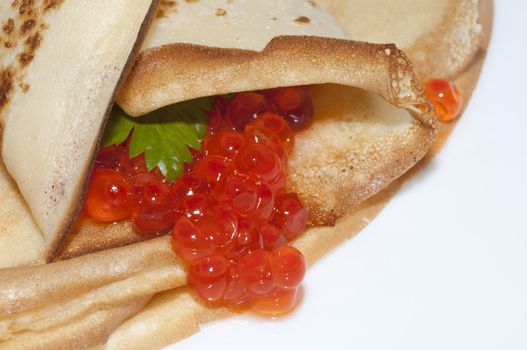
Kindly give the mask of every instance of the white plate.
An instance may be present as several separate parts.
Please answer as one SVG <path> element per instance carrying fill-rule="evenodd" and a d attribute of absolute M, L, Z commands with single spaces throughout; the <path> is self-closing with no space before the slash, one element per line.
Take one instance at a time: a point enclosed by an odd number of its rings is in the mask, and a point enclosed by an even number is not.
<path fill-rule="evenodd" d="M 527 38 L 527 3 L 518 1 L 496 1 L 494 31 L 486 63 L 478 86 L 469 107 L 442 151 L 427 168 L 407 183 L 380 215 L 354 239 L 343 245 L 309 270 L 304 286 L 305 292 L 303 303 L 295 313 L 287 318 L 271 321 L 242 316 L 206 325 L 201 332 L 170 347 L 171 350 L 184 349 L 314 349 L 332 348 L 353 349 L 527 349 L 527 107 Z"/>

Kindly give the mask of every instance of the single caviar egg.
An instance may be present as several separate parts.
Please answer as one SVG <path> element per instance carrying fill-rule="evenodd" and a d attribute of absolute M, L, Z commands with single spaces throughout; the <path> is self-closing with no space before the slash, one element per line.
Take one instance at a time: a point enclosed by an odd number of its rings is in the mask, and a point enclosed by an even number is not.
<path fill-rule="evenodd" d="M 189 286 L 205 301 L 213 303 L 222 300 L 227 286 L 226 276 L 229 267 L 229 263 L 222 255 L 212 255 L 191 264 L 189 271 L 188 282 Z"/>
<path fill-rule="evenodd" d="M 90 182 L 90 186 L 86 200 L 86 208 L 91 217 L 100 222 L 111 222 L 121 220 L 130 216 L 131 210 L 131 187 L 127 180 L 118 172 L 110 169 L 102 168 L 96 168 L 92 175 Z"/>
<path fill-rule="evenodd" d="M 255 250 L 241 257 L 239 261 L 240 274 L 241 280 L 247 290 L 256 295 L 266 295 L 273 291 L 275 284 L 270 259 L 270 252 L 265 250 L 259 249 L 260 250 Z"/>
<path fill-rule="evenodd" d="M 215 155 L 225 157 L 229 159 L 233 159 L 245 145 L 247 142 L 244 136 L 238 132 L 226 130 L 227 131 L 221 131 L 214 135 L 209 138 L 205 139 L 202 146 L 203 150 L 206 155 Z"/>
<path fill-rule="evenodd" d="M 441 79 L 437 79 L 429 81 L 425 85 L 425 95 L 431 102 L 434 106 L 438 116 L 442 122 L 450 122 L 460 115 L 463 103 L 463 99 L 456 85 L 452 81 Z"/>
<path fill-rule="evenodd" d="M 313 105 L 311 100 L 308 95 L 308 86 L 302 87 L 291 87 L 272 90 L 272 101 L 276 107 L 277 111 L 290 123 L 291 127 L 294 131 L 300 131 L 305 129 L 311 125 L 313 118 Z"/>
<path fill-rule="evenodd" d="M 288 193 L 277 199 L 277 203 L 275 207 L 274 223 L 283 228 L 286 236 L 290 240 L 296 238 L 306 227 L 308 219 L 308 214 L 307 210 L 296 193 Z"/>
<path fill-rule="evenodd" d="M 173 200 L 171 192 L 167 185 L 159 182 L 149 182 L 143 186 L 143 197 L 141 202 L 135 206 L 131 214 L 131 219 L 135 232 L 142 234 L 152 234 L 170 230 L 174 224 Z"/>
<path fill-rule="evenodd" d="M 267 295 L 257 298 L 252 306 L 253 311 L 264 315 L 277 316 L 289 313 L 294 309 L 301 299 L 301 288 L 284 289 L 277 288 Z"/>
<path fill-rule="evenodd" d="M 306 265 L 305 258 L 299 250 L 291 246 L 283 246 L 272 250 L 270 257 L 270 262 L 274 277 L 275 285 L 280 288 L 287 289 L 295 288 L 299 286 L 303 279 L 306 271 Z"/>
<path fill-rule="evenodd" d="M 290 154 L 294 146 L 294 137 L 293 132 L 289 123 L 282 117 L 274 113 L 270 112 L 265 112 L 260 114 L 253 120 L 248 124 L 254 127 L 261 130 L 267 130 L 273 132 L 277 136 L 279 141 L 283 146 L 286 151 Z"/>
<path fill-rule="evenodd" d="M 226 116 L 235 128 L 240 131 L 244 129 L 246 124 L 256 117 L 256 115 L 262 112 L 270 110 L 270 106 L 265 96 L 259 93 L 249 92 L 238 93 L 234 99 L 229 104 L 226 109 Z"/>

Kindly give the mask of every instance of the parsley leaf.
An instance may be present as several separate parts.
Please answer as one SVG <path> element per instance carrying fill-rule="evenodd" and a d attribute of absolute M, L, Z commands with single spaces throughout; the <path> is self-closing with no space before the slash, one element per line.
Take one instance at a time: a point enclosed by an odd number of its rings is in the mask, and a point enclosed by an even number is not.
<path fill-rule="evenodd" d="M 229 93 L 222 95 L 223 98 L 227 100 L 233 100 L 235 98 L 236 94 L 237 93 Z"/>
<path fill-rule="evenodd" d="M 129 147 L 130 157 L 134 157 L 144 152 L 148 170 L 158 167 L 165 177 L 171 180 L 175 180 L 183 173 L 183 162 L 192 163 L 192 156 L 188 148 L 189 147 L 199 150 L 201 141 L 205 134 L 208 119 L 206 113 L 212 109 L 213 98 L 207 97 L 179 103 L 159 109 L 144 116 L 135 118 L 128 116 L 120 107 L 115 106 L 111 114 L 103 136 L 102 143 L 103 147 L 124 142 L 133 129 Z"/>

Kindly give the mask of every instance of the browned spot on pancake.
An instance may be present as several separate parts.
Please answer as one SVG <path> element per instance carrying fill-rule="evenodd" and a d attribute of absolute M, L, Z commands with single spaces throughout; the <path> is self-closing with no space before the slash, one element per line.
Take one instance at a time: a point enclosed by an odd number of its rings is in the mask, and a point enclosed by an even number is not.
<path fill-rule="evenodd" d="M 227 13 L 227 11 L 223 9 L 219 8 L 217 8 L 216 11 L 216 16 L 225 16 Z"/>
<path fill-rule="evenodd" d="M 33 52 L 40 46 L 41 40 L 41 34 L 39 33 L 35 33 L 27 39 L 26 38 L 25 44 L 28 51 L 32 51 Z"/>
<path fill-rule="evenodd" d="M 308 24 L 312 21 L 307 17 L 303 16 L 301 16 L 297 17 L 294 21 L 297 23 L 302 24 Z"/>
<path fill-rule="evenodd" d="M 65 189 L 66 183 L 62 181 L 59 182 L 51 185 L 50 189 L 49 190 L 45 190 L 44 192 L 49 198 L 53 203 L 57 203 L 64 197 L 65 193 Z"/>
<path fill-rule="evenodd" d="M 11 69 L 8 68 L 1 71 L 0 72 L 0 109 L 6 105 L 9 99 L 9 97 L 13 87 L 13 73 Z"/>
<path fill-rule="evenodd" d="M 15 14 L 11 17 L 6 19 L 2 24 L 0 33 L 6 34 L 6 36 L 0 40 L 0 44 L 7 49 L 12 49 L 16 48 L 17 54 L 7 61 L 2 62 L 3 66 L 8 67 L 0 71 L 0 108 L 5 107 L 9 102 L 10 98 L 18 88 L 23 93 L 28 91 L 30 87 L 25 80 L 25 68 L 32 62 L 43 39 L 42 32 L 48 28 L 44 18 L 44 13 L 49 10 L 58 8 L 65 0 L 14 0 L 9 2 Z"/>
<path fill-rule="evenodd" d="M 167 17 L 167 12 L 170 12 L 177 13 L 177 2 L 175 1 L 171 1 L 161 0 L 156 15 L 157 18 Z"/>
<path fill-rule="evenodd" d="M 30 15 L 33 13 L 33 9 L 34 1 L 32 0 L 23 0 L 22 3 L 19 8 L 19 14 L 24 15 L 22 14 L 26 14 Z"/>
<path fill-rule="evenodd" d="M 155 17 L 157 18 L 161 18 L 166 17 L 165 12 L 163 9 L 159 8 L 156 13 Z"/>
<path fill-rule="evenodd" d="M 34 57 L 34 53 L 29 52 L 25 52 L 23 53 L 18 55 L 18 59 L 20 63 L 22 66 L 26 66 L 32 61 Z"/>
<path fill-rule="evenodd" d="M 20 28 L 20 32 L 23 34 L 27 33 L 29 31 L 35 27 L 36 23 L 36 21 L 32 19 L 25 21 Z"/>
<path fill-rule="evenodd" d="M 58 8 L 64 1 L 65 0 L 45 0 L 44 3 L 44 11 L 53 10 Z"/>
<path fill-rule="evenodd" d="M 185 2 L 190 3 L 195 3 L 199 1 L 200 0 L 185 0 Z"/>
<path fill-rule="evenodd" d="M 29 89 L 30 88 L 29 84 L 24 83 L 20 83 L 19 85 L 19 89 L 20 88 L 22 92 L 26 93 Z"/>
<path fill-rule="evenodd" d="M 25 42 L 25 48 L 24 52 L 18 55 L 18 61 L 22 67 L 27 66 L 33 59 L 35 55 L 36 51 L 39 47 L 41 43 L 41 34 L 38 32 L 29 37 Z"/>
<path fill-rule="evenodd" d="M 13 32 L 15 26 L 14 21 L 12 18 L 9 18 L 3 26 L 2 28 L 5 33 L 9 35 L 10 34 Z"/>
<path fill-rule="evenodd" d="M 316 2 L 312 0 L 309 0 L 307 1 L 308 3 L 309 4 L 313 7 L 317 7 L 317 6 Z"/>
<path fill-rule="evenodd" d="M 162 1 L 160 2 L 161 6 L 168 7 L 172 7 L 176 5 L 176 1 Z"/>

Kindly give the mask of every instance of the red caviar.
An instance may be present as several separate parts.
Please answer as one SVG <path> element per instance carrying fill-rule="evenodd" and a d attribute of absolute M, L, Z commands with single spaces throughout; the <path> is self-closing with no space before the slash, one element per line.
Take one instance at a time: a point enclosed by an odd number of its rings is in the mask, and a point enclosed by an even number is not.
<path fill-rule="evenodd" d="M 439 118 L 442 122 L 450 122 L 460 115 L 463 103 L 463 99 L 455 83 L 451 81 L 442 79 L 436 79 L 430 81 L 425 84 L 425 95 L 433 104 Z"/>
<path fill-rule="evenodd" d="M 256 117 L 259 113 L 271 110 L 270 105 L 265 96 L 259 93 L 251 92 L 246 92 L 244 93 L 238 93 L 233 100 L 227 107 L 226 112 L 226 117 L 238 131 L 242 131 L 248 121 Z"/>
<path fill-rule="evenodd" d="M 313 105 L 308 93 L 307 87 L 289 87 L 270 90 L 264 92 L 269 98 L 277 113 L 283 116 L 290 124 L 294 131 L 300 131 L 306 128 L 312 123 L 313 115 Z"/>
<path fill-rule="evenodd" d="M 271 315 L 273 316 L 285 314 L 291 311 L 295 308 L 299 301 L 301 296 L 301 288 L 289 289 L 283 289 L 277 288 L 272 292 L 262 297 L 257 299 L 252 306 L 252 309 L 257 312 L 263 314 Z"/>
<path fill-rule="evenodd" d="M 118 172 L 110 169 L 95 169 L 91 178 L 88 194 L 86 200 L 86 207 L 89 214 L 98 221 L 103 222 L 110 222 L 120 220 L 129 217 L 131 209 L 131 202 L 132 198 L 131 191 L 131 187 L 127 179 Z"/>
<path fill-rule="evenodd" d="M 308 127 L 312 118 L 312 104 L 305 87 L 291 87 L 258 92 L 239 93 L 231 101 L 223 97 L 217 97 L 212 111 L 207 135 L 203 141 L 201 152 L 191 150 L 195 163 L 186 166 L 184 174 L 172 184 L 157 171 L 146 170 L 144 155 L 129 159 L 127 143 L 104 148 L 99 152 L 86 203 L 87 211 L 94 219 L 107 222 L 130 218 L 136 233 L 149 234 L 172 231 L 172 248 L 188 264 L 188 285 L 207 304 L 237 308 L 251 307 L 263 313 L 278 314 L 290 311 L 299 300 L 298 289 L 306 271 L 306 262 L 301 252 L 286 244 L 305 229 L 308 213 L 296 193 L 286 193 L 287 160 L 294 147 L 295 131 Z"/>
<path fill-rule="evenodd" d="M 174 225 L 174 212 L 172 196 L 170 189 L 166 184 L 159 182 L 148 182 L 143 185 L 142 193 L 142 197 L 140 201 L 134 208 L 131 215 L 131 220 L 135 230 L 139 232 L 147 234 L 161 232 L 168 230 Z"/>

